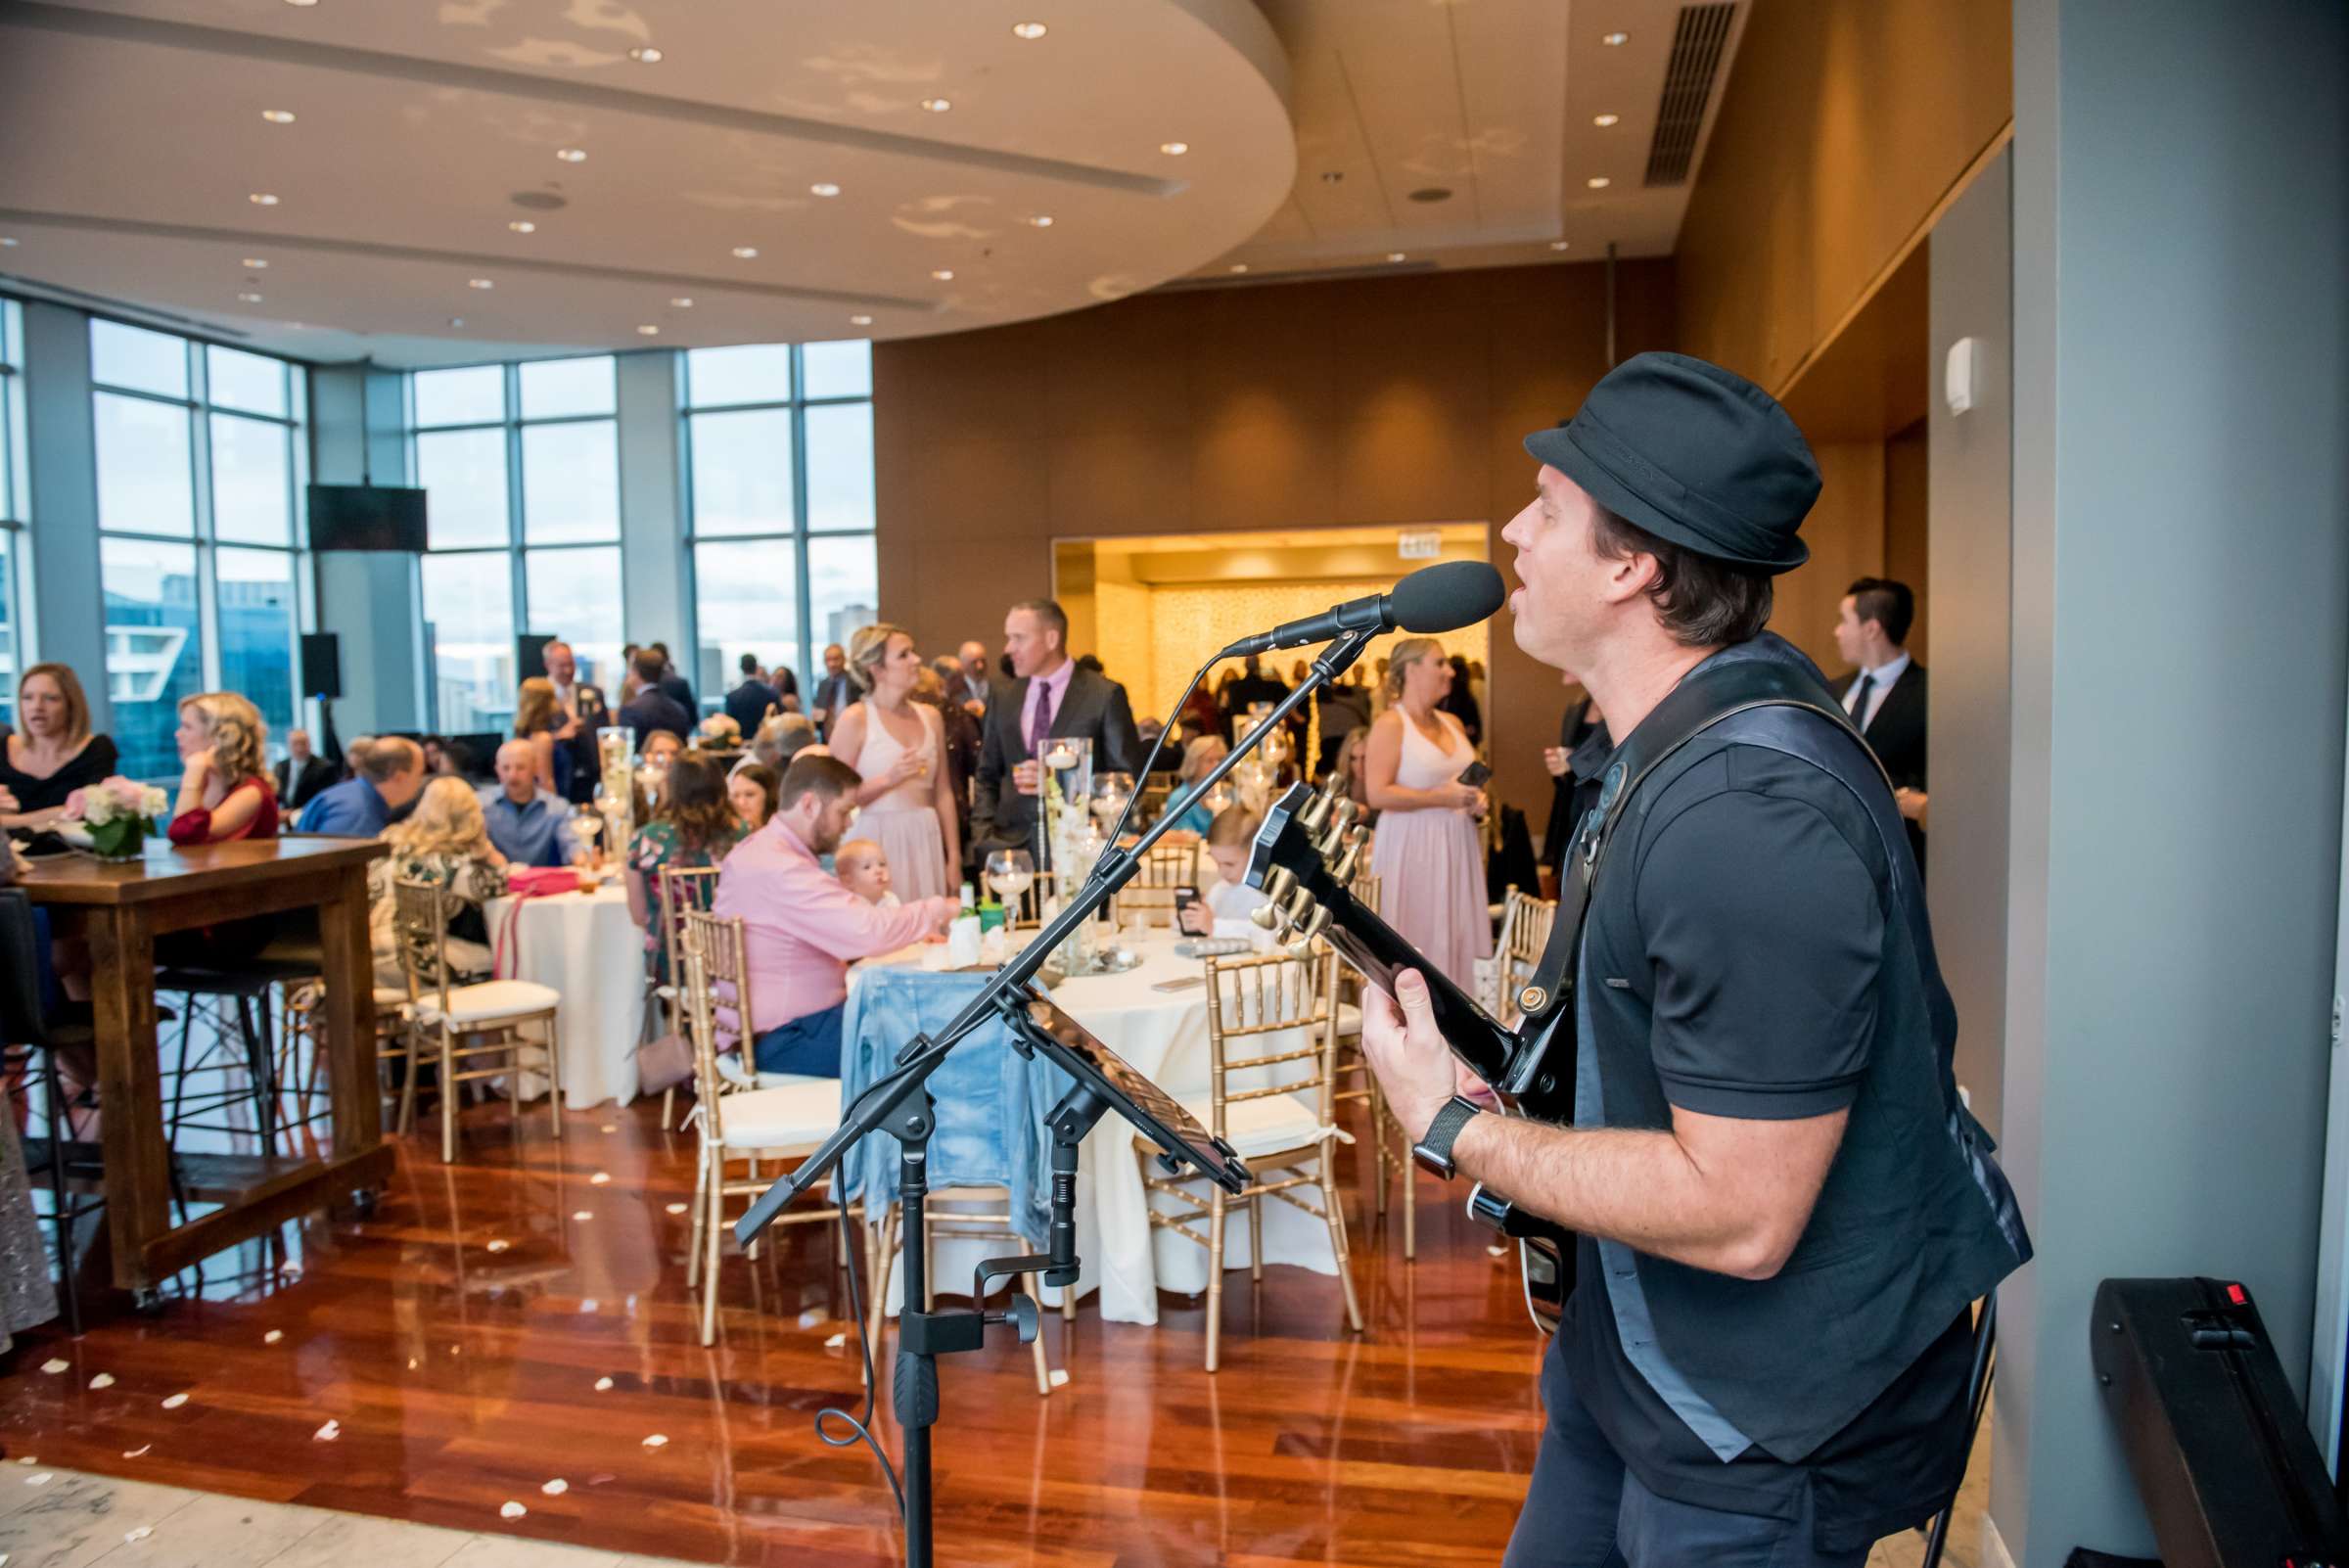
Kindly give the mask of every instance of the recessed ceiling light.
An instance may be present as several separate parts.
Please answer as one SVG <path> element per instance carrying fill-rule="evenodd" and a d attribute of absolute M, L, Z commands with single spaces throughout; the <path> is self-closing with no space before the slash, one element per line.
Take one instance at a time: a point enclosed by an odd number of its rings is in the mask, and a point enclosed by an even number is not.
<path fill-rule="evenodd" d="M 253 257 L 242 258 L 240 265 L 245 269 L 252 271 L 266 270 L 270 263 L 264 258 Z"/>
<path fill-rule="evenodd" d="M 240 301 L 248 303 L 257 303 L 262 302 L 263 297 L 260 293 L 247 291 L 239 293 L 238 298 Z"/>
<path fill-rule="evenodd" d="M 448 325 L 452 328 L 462 328 L 466 325 L 463 317 L 453 317 L 448 319 Z"/>
<path fill-rule="evenodd" d="M 1603 35 L 1601 39 L 1602 44 L 1612 47 L 1623 46 L 1628 40 L 1628 32 L 1620 31 L 1614 31 Z"/>
<path fill-rule="evenodd" d="M 284 0 L 288 5 L 298 8 L 310 8 L 318 4 L 318 0 Z"/>
<path fill-rule="evenodd" d="M 1014 24 L 1011 30 L 1018 37 L 1024 40 L 1033 40 L 1045 36 L 1048 30 L 1046 23 L 1038 22 L 1023 22 Z"/>
<path fill-rule="evenodd" d="M 1589 178 L 1586 183 L 1589 188 L 1593 190 L 1604 189 L 1611 184 L 1610 178 L 1605 176 L 1594 176 Z"/>
<path fill-rule="evenodd" d="M 668 303 L 674 308 L 691 308 L 695 301 L 689 297 L 672 297 Z"/>
<path fill-rule="evenodd" d="M 650 46 L 641 46 L 629 49 L 628 54 L 630 59 L 642 64 L 656 64 L 661 62 L 665 56 L 659 48 Z"/>
<path fill-rule="evenodd" d="M 1027 219 L 1028 223 L 1035 227 L 1045 228 L 1052 226 L 1055 218 L 1048 214 L 1036 214 Z"/>
<path fill-rule="evenodd" d="M 1619 123 L 1620 115 L 1612 113 L 1596 115 L 1593 123 L 1600 128 L 1611 127 Z"/>
<path fill-rule="evenodd" d="M 934 269 L 931 274 L 934 279 L 940 281 L 951 281 L 955 275 L 951 269 Z"/>
<path fill-rule="evenodd" d="M 522 234 L 530 234 L 534 232 L 536 227 L 535 222 L 526 219 L 509 220 L 508 226 L 511 231 Z"/>
<path fill-rule="evenodd" d="M 812 183 L 809 188 L 812 195 L 821 198 L 834 198 L 840 196 L 841 188 L 838 184 L 829 181 Z"/>
<path fill-rule="evenodd" d="M 932 97 L 921 100 L 920 106 L 923 110 L 933 113 L 944 113 L 951 109 L 951 101 L 943 97 Z"/>
<path fill-rule="evenodd" d="M 865 326 L 872 325 L 874 318 L 869 314 L 858 313 L 852 315 L 849 319 L 852 325 Z"/>
<path fill-rule="evenodd" d="M 492 279 L 477 277 L 468 280 L 470 288 L 481 291 L 488 291 L 495 287 Z"/>
<path fill-rule="evenodd" d="M 1342 183 L 1345 176 L 1343 170 L 1326 170 L 1321 173 L 1319 177 L 1322 182 L 1333 186 Z"/>
<path fill-rule="evenodd" d="M 1249 271 L 1249 263 L 1242 262 L 1231 264 L 1228 270 L 1234 274 L 1243 274 Z"/>
<path fill-rule="evenodd" d="M 639 324 L 636 330 L 639 335 L 646 336 L 657 336 L 661 330 L 656 324 Z"/>
<path fill-rule="evenodd" d="M 1169 156 L 1181 156 L 1187 154 L 1190 145 L 1181 141 L 1170 141 L 1161 144 L 1160 151 Z"/>
<path fill-rule="evenodd" d="M 583 162 L 587 157 L 585 150 L 578 148 L 562 148 L 557 150 L 556 157 L 561 161 L 572 163 Z"/>
<path fill-rule="evenodd" d="M 1568 250 L 1570 242 L 1563 240 L 1549 241 L 1549 249 L 1554 252 L 1562 252 Z"/>
<path fill-rule="evenodd" d="M 732 254 L 736 258 L 745 259 L 756 258 L 760 253 L 756 247 L 740 246 L 732 249 Z"/>
<path fill-rule="evenodd" d="M 0 248 L 17 248 L 21 242 L 16 237 L 10 236 L 8 237 L 0 237 Z"/>
<path fill-rule="evenodd" d="M 268 122 L 281 125 L 294 123 L 298 117 L 294 112 L 278 109 L 269 109 L 261 112 L 261 117 Z"/>
<path fill-rule="evenodd" d="M 273 207 L 279 204 L 279 199 L 275 194 L 255 192 L 249 195 L 249 202 L 254 205 L 265 207 Z"/>
<path fill-rule="evenodd" d="M 1389 252 L 1386 258 L 1390 263 L 1401 262 L 1406 259 L 1406 254 L 1402 252 Z"/>

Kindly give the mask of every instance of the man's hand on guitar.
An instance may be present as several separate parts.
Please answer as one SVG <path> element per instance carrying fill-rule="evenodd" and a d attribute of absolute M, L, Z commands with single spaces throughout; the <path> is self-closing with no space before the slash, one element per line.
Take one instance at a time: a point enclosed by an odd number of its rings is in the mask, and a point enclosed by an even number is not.
<path fill-rule="evenodd" d="M 1452 1096 L 1462 1074 L 1437 1027 L 1425 981 L 1416 969 L 1405 969 L 1397 974 L 1397 996 L 1391 997 L 1374 986 L 1363 989 L 1362 1047 L 1391 1108 L 1412 1143 L 1420 1141 L 1437 1111 Z"/>

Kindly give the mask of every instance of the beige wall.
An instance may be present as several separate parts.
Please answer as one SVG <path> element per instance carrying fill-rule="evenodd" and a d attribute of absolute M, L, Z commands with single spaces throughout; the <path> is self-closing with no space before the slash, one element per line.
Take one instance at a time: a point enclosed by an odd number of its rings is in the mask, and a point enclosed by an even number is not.
<path fill-rule="evenodd" d="M 874 354 L 881 609 L 934 651 L 973 636 L 998 647 L 1004 607 L 1050 587 L 1054 538 L 1336 524 L 1426 524 L 1487 519 L 1494 532 L 1532 495 L 1533 463 L 1518 443 L 1525 433 L 1571 415 L 1605 367 L 1604 268 L 1591 263 L 1154 295 L 1040 322 L 877 346 Z M 1504 612 L 1492 626 L 1490 731 L 1501 797 L 1524 807 L 1538 834 L 1551 794 L 1539 761 L 1562 707 L 1555 676 L 1515 650 Z M 1671 262 L 1626 263 L 1618 273 L 1620 352 L 1674 346 Z M 1492 557 L 1506 570 L 1507 549 L 1495 538 Z"/>
<path fill-rule="evenodd" d="M 1678 241 L 1681 347 L 1738 371 L 1776 392 L 1920 234 L 1928 217 L 2011 119 L 2011 0 L 1756 0 Z"/>

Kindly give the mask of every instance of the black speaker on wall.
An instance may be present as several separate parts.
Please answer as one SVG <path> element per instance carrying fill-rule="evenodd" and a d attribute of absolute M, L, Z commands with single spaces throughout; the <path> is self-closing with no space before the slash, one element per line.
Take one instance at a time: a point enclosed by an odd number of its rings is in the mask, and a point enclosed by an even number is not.
<path fill-rule="evenodd" d="M 302 633 L 300 644 L 302 694 L 332 700 L 341 698 L 339 643 L 338 633 Z"/>
<path fill-rule="evenodd" d="M 544 648 L 559 638 L 551 635 L 526 633 L 517 637 L 517 680 L 543 677 L 547 674 L 544 657 Z"/>

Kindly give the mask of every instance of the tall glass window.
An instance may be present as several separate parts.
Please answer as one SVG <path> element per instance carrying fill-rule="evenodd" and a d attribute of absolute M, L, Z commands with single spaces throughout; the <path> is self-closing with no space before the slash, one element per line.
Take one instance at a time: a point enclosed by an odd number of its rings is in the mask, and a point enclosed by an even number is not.
<path fill-rule="evenodd" d="M 622 635 L 615 360 L 594 357 L 420 372 L 411 378 L 418 481 L 427 490 L 430 544 L 422 581 L 434 658 L 435 723 L 445 733 L 502 731 L 510 724 L 518 691 L 517 639 L 523 633 L 560 637 L 576 651 L 581 680 L 617 692 Z"/>
<path fill-rule="evenodd" d="M 805 693 L 824 645 L 878 618 L 869 343 L 846 342 L 689 350 L 686 356 L 686 418 L 697 641 L 695 690 L 714 697 L 736 684 L 741 655 L 798 670 Z"/>
<path fill-rule="evenodd" d="M 16 587 L 23 556 L 18 544 L 27 511 L 21 309 L 14 300 L 0 300 L 0 720 L 13 721 L 18 672 L 23 665 L 19 643 Z"/>
<path fill-rule="evenodd" d="M 255 703 L 270 729 L 273 757 L 298 716 L 298 637 L 304 623 L 299 585 L 306 535 L 306 373 L 285 360 L 109 321 L 90 322 L 108 688 L 125 774 L 163 781 L 177 777 L 177 703 L 205 688 L 238 691 Z"/>

